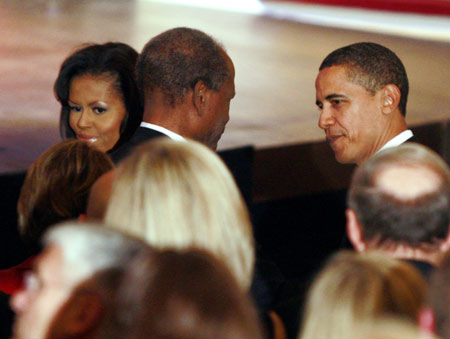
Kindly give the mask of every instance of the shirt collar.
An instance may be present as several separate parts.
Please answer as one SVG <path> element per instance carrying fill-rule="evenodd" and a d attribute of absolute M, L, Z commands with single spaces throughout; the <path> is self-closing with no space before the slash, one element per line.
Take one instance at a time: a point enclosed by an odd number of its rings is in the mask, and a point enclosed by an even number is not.
<path fill-rule="evenodd" d="M 382 147 L 375 153 L 377 153 L 388 148 L 395 147 L 400 145 L 413 136 L 413 134 L 411 130 L 406 130 L 404 131 L 393 138 L 389 141 Z"/>
<path fill-rule="evenodd" d="M 152 129 L 157 131 L 167 136 L 173 140 L 180 141 L 186 141 L 186 139 L 180 135 L 165 128 L 157 125 L 146 122 L 141 122 L 140 126 L 146 128 Z"/>

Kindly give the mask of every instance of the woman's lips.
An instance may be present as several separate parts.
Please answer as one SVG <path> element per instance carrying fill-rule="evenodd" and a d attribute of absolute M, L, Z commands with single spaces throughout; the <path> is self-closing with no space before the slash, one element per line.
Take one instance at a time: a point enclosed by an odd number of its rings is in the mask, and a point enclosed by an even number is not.
<path fill-rule="evenodd" d="M 91 143 L 93 143 L 97 141 L 97 137 L 85 135 L 79 134 L 77 134 L 77 139 L 79 139 L 79 140 Z"/>

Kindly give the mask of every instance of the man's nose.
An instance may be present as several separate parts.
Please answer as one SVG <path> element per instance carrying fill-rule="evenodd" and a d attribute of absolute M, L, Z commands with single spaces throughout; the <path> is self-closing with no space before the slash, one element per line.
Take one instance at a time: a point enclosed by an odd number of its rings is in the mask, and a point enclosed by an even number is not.
<path fill-rule="evenodd" d="M 333 115 L 330 109 L 326 107 L 323 107 L 320 115 L 318 124 L 321 129 L 326 129 L 331 126 L 335 123 L 335 120 Z"/>

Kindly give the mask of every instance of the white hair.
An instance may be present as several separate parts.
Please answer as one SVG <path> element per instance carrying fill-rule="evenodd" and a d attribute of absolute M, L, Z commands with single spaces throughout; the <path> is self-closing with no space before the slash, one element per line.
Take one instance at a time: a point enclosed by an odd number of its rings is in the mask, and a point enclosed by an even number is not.
<path fill-rule="evenodd" d="M 43 239 L 45 246 L 57 246 L 62 250 L 64 263 L 63 272 L 64 276 L 68 283 L 76 284 L 92 276 L 97 272 L 101 270 L 117 268 L 124 268 L 128 262 L 148 246 L 139 240 L 122 234 L 121 233 L 108 228 L 101 224 L 91 223 L 79 223 L 75 221 L 71 221 L 56 225 L 47 231 Z"/>

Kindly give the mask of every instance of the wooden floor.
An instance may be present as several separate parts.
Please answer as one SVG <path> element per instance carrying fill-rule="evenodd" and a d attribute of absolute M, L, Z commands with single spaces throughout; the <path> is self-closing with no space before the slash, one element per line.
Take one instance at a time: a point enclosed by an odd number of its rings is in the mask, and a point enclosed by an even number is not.
<path fill-rule="evenodd" d="M 9 172 L 25 168 L 49 146 L 59 140 L 58 127 L 59 106 L 53 96 L 52 87 L 60 64 L 69 53 L 83 42 L 123 41 L 139 50 L 152 36 L 176 26 L 187 26 L 204 30 L 223 43 L 235 64 L 237 94 L 231 105 L 231 120 L 219 145 L 222 149 L 251 144 L 259 148 L 323 140 L 323 133 L 317 126 L 318 112 L 315 106 L 314 82 L 320 62 L 333 49 L 358 41 L 372 41 L 380 43 L 394 50 L 404 62 L 410 79 L 410 94 L 407 119 L 412 126 L 428 122 L 450 119 L 450 44 L 446 42 L 420 40 L 309 25 L 257 15 L 145 1 L 119 0 L 40 0 L 28 1 L 0 0 L 0 172 Z"/>

